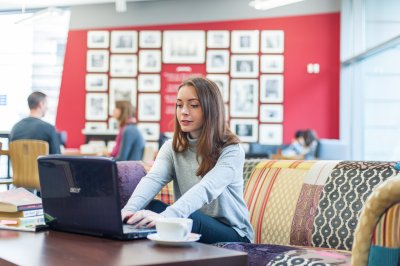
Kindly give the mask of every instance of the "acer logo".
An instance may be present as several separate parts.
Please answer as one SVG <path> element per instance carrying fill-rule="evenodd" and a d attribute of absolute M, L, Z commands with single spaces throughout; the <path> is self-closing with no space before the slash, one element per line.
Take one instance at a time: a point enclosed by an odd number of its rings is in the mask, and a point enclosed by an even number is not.
<path fill-rule="evenodd" d="M 73 187 L 70 188 L 70 193 L 80 193 L 81 188 Z"/>

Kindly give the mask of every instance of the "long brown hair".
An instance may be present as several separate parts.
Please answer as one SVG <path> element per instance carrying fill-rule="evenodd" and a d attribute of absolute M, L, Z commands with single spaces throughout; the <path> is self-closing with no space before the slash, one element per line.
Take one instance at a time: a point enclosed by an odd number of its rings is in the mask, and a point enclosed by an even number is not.
<path fill-rule="evenodd" d="M 203 176 L 214 167 L 220 155 L 223 148 L 230 145 L 239 143 L 238 137 L 232 133 L 225 120 L 225 112 L 223 100 L 221 93 L 217 85 L 212 81 L 208 79 L 199 77 L 195 77 L 186 80 L 179 86 L 178 91 L 184 86 L 192 86 L 196 91 L 204 117 L 204 122 L 200 136 L 199 136 L 196 148 L 197 152 L 197 159 L 202 158 L 199 167 L 196 172 L 196 175 Z M 183 152 L 187 150 L 189 146 L 188 137 L 188 133 L 181 130 L 178 119 L 175 111 L 175 123 L 173 141 L 172 145 L 175 152 Z"/>
<path fill-rule="evenodd" d="M 119 123 L 120 128 L 121 127 L 125 126 L 128 121 L 134 117 L 135 113 L 134 114 L 134 109 L 130 101 L 122 100 L 117 100 L 115 103 L 115 108 L 117 108 L 121 110 L 120 116 L 117 119 Z"/>

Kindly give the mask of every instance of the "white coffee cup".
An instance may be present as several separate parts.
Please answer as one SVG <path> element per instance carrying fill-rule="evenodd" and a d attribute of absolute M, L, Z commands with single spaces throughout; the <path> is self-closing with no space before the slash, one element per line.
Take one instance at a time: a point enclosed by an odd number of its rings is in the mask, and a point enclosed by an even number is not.
<path fill-rule="evenodd" d="M 163 240 L 170 241 L 179 241 L 186 240 L 191 232 L 193 223 L 192 219 L 186 218 L 161 218 L 156 221 L 156 228 L 158 236 Z"/>

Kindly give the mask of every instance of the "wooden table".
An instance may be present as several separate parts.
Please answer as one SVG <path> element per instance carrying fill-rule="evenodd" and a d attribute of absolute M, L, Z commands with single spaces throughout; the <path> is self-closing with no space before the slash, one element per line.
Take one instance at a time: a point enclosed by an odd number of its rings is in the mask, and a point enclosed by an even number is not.
<path fill-rule="evenodd" d="M 75 234 L 52 231 L 41 232 L 35 233 L 0 230 L 0 257 L 7 262 L 19 265 L 55 265 L 59 266 L 66 265 L 111 265 L 189 265 L 193 266 L 200 265 L 205 265 L 209 266 L 218 265 L 234 266 L 239 265 L 247 265 L 247 254 L 245 253 L 221 248 L 196 242 L 186 247 L 171 247 L 158 245 L 148 240 L 121 241 Z"/>

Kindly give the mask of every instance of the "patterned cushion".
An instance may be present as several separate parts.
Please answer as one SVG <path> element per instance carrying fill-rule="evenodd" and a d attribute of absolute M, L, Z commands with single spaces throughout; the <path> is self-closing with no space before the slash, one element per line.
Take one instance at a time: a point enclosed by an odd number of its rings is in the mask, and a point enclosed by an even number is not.
<path fill-rule="evenodd" d="M 312 237 L 312 246 L 319 247 L 332 248 L 346 250 L 352 250 L 355 229 L 357 225 L 360 212 L 367 198 L 377 185 L 381 183 L 388 178 L 397 174 L 397 170 L 393 168 L 395 162 L 370 162 L 342 161 L 333 170 L 327 180 L 322 192 L 314 222 Z"/>
<path fill-rule="evenodd" d="M 170 182 L 162 188 L 162 189 L 155 197 L 155 199 L 159 200 L 169 205 L 172 205 L 174 202 L 174 194 L 173 181 Z"/>
<path fill-rule="evenodd" d="M 117 164 L 119 183 L 119 187 L 121 207 L 125 206 L 131 195 L 142 177 L 146 175 L 146 171 L 141 163 L 136 161 L 118 161 Z"/>
<path fill-rule="evenodd" d="M 277 265 L 281 266 L 304 265 L 326 266 L 331 265 L 350 265 L 351 259 L 351 254 L 352 253 L 328 249 L 316 248 L 304 248 L 292 246 L 275 245 L 267 244 L 229 243 L 216 243 L 217 246 L 229 249 L 241 251 L 248 253 L 248 265 L 266 265 L 268 266 Z"/>
<path fill-rule="evenodd" d="M 255 168 L 255 166 L 263 160 L 264 159 L 246 159 L 244 163 L 243 173 L 244 187 L 246 187 L 246 185 L 252 173 Z"/>

